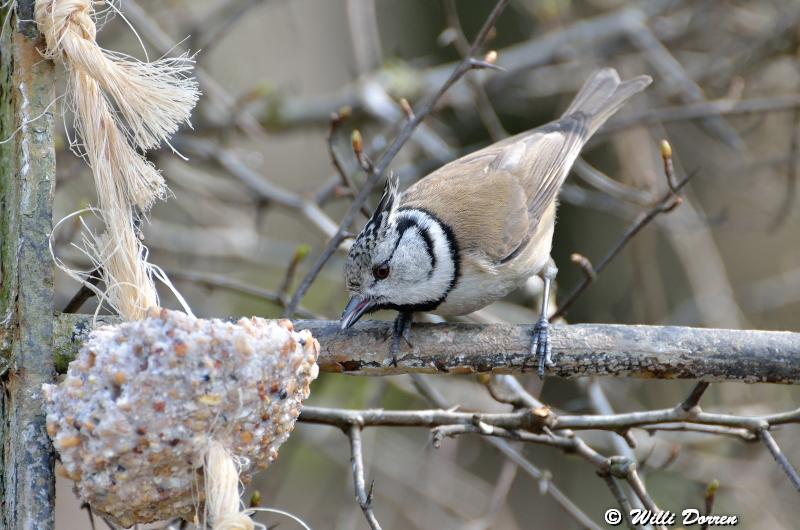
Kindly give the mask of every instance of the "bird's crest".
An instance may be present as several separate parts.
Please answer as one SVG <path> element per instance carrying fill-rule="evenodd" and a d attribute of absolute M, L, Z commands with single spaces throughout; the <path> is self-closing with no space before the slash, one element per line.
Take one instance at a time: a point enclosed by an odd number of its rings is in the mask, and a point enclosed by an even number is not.
<path fill-rule="evenodd" d="M 392 212 L 396 209 L 399 202 L 398 180 L 397 176 L 393 174 L 389 174 L 387 178 L 383 194 L 379 203 L 370 219 L 364 228 L 358 239 L 361 239 L 362 236 L 368 239 L 374 239 L 374 235 L 383 231 L 388 224 Z"/>
<path fill-rule="evenodd" d="M 396 175 L 390 174 L 387 179 L 383 194 L 379 203 L 371 217 L 352 245 L 349 254 L 352 267 L 347 267 L 346 274 L 348 287 L 355 287 L 358 283 L 359 271 L 360 267 L 369 267 L 371 263 L 371 256 L 373 249 L 383 233 L 388 229 L 393 212 L 397 209 L 400 199 L 400 194 L 398 188 L 398 179 Z"/>

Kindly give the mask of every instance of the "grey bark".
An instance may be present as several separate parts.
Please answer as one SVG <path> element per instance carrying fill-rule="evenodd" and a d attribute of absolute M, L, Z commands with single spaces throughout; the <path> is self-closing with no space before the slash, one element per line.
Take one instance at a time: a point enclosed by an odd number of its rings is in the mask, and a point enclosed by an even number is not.
<path fill-rule="evenodd" d="M 43 60 L 37 48 L 43 46 L 31 21 L 33 0 L 17 0 L 18 17 L 12 18 L 10 27 L 6 27 L 0 42 L 0 139 L 14 138 L 2 145 L 0 168 L 0 241 L 0 349 L 3 353 L 4 368 L 0 430 L 2 445 L 0 492 L 2 499 L 1 529 L 49 530 L 54 526 L 54 453 L 46 432 L 41 392 L 42 384 L 55 378 L 52 344 L 53 312 L 53 270 L 47 242 L 51 228 L 55 167 L 52 113 L 42 114 L 54 98 L 54 79 L 52 62 Z M 0 18 L 6 20 L 6 9 L 13 9 L 14 3 L 6 2 Z"/>
<path fill-rule="evenodd" d="M 708 381 L 732 381 L 800 384 L 800 333 L 772 331 L 732 330 L 680 327 L 585 324 L 551 327 L 554 368 L 548 371 L 548 375 L 569 378 L 597 375 L 606 376 L 671 379 L 702 379 Z M 345 332 L 340 331 L 336 321 L 296 320 L 295 329 L 309 329 L 321 345 L 319 364 L 322 371 L 366 375 L 388 375 L 406 373 L 430 373 L 463 374 L 484 372 L 505 373 L 534 372 L 535 364 L 528 354 L 533 326 L 504 324 L 413 324 L 410 336 L 411 346 L 402 343 L 396 366 L 392 366 L 387 338 L 391 331 L 391 322 L 366 321 Z M 61 315 L 57 322 L 55 342 L 59 371 L 64 370 L 91 328 L 91 317 L 87 315 Z"/>

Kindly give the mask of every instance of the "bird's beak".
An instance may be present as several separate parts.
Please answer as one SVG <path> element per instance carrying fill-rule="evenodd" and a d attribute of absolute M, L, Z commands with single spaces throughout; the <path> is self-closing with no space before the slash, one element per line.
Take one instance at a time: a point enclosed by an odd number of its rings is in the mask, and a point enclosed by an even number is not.
<path fill-rule="evenodd" d="M 354 324 L 367 312 L 372 309 L 375 305 L 374 301 L 369 297 L 354 295 L 349 300 L 343 312 L 341 319 L 341 330 L 346 330 Z"/>

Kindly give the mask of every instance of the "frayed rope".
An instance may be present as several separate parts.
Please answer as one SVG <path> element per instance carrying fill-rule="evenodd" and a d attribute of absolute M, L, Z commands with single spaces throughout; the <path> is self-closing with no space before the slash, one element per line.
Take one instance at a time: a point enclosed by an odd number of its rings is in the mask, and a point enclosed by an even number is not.
<path fill-rule="evenodd" d="M 168 191 L 162 175 L 144 156 L 143 152 L 164 142 L 183 124 L 188 124 L 191 111 L 199 96 L 198 83 L 189 76 L 195 61 L 186 55 L 149 62 L 143 62 L 104 50 L 96 44 L 95 3 L 89 0 L 37 0 L 35 10 L 36 21 L 47 45 L 44 56 L 61 61 L 68 73 L 68 92 L 75 116 L 75 128 L 80 138 L 86 160 L 93 172 L 105 232 L 87 242 L 86 251 L 95 263 L 102 264 L 101 272 L 105 286 L 111 286 L 106 297 L 109 304 L 127 320 L 143 319 L 148 308 L 158 305 L 152 266 L 146 260 L 147 254 L 135 226 L 136 220 L 142 218 L 157 199 L 166 198 Z"/>
<path fill-rule="evenodd" d="M 239 473 L 233 458 L 227 450 L 220 442 L 213 440 L 209 443 L 209 448 L 206 456 L 204 470 L 204 479 L 207 516 L 213 530 L 255 530 L 254 521 L 245 512 L 240 510 L 241 502 L 239 492 Z"/>

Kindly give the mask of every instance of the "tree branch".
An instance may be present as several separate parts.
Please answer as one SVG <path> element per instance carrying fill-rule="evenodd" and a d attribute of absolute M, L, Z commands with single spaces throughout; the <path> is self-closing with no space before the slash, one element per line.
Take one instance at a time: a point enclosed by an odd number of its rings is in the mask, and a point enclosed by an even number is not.
<path fill-rule="evenodd" d="M 381 526 L 377 520 L 372 509 L 372 484 L 367 490 L 366 483 L 363 456 L 361 432 L 361 427 L 356 424 L 352 424 L 344 429 L 350 440 L 351 452 L 351 462 L 356 500 L 363 512 L 368 524 L 372 530 L 381 530 Z"/>
<path fill-rule="evenodd" d="M 0 33 L 0 138 L 5 140 L 0 147 L 0 303 L 0 349 L 8 366 L 0 388 L 0 506 L 0 529 L 50 529 L 54 528 L 54 470 L 55 454 L 47 434 L 41 392 L 42 384 L 51 382 L 55 374 L 51 348 L 53 327 L 53 266 L 49 252 L 49 237 L 52 230 L 52 204 L 55 188 L 54 111 L 48 111 L 55 98 L 55 76 L 52 62 L 42 59 L 40 50 L 44 44 L 33 21 L 34 1 L 20 0 L 15 3 L 4 2 L 0 14 L 4 26 Z"/>
<path fill-rule="evenodd" d="M 800 383 L 800 333 L 771 331 L 733 330 L 661 326 L 640 326 L 597 324 L 552 326 L 552 341 L 555 366 L 549 375 L 570 378 L 597 375 L 641 378 L 722 380 L 795 384 Z M 322 345 L 318 363 L 322 371 L 367 375 L 389 375 L 405 373 L 439 373 L 458 374 L 483 372 L 521 373 L 528 356 L 533 325 L 451 323 L 447 324 L 414 324 L 411 329 L 411 347 L 403 343 L 396 367 L 391 365 L 392 358 L 386 338 L 391 332 L 391 321 L 368 321 L 342 332 L 337 321 L 296 320 L 295 328 L 310 330 Z M 54 349 L 58 368 L 63 372 L 92 326 L 92 315 L 61 314 L 56 321 Z M 115 320 L 104 316 L 99 323 Z"/>
<path fill-rule="evenodd" d="M 773 457 L 789 478 L 795 488 L 800 492 L 800 475 L 798 472 L 781 450 L 771 433 L 765 428 L 764 428 L 759 431 L 759 436 L 766 446 Z"/>

